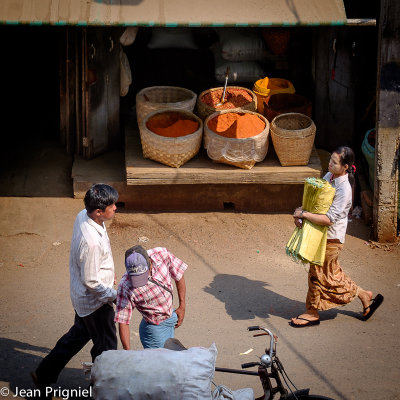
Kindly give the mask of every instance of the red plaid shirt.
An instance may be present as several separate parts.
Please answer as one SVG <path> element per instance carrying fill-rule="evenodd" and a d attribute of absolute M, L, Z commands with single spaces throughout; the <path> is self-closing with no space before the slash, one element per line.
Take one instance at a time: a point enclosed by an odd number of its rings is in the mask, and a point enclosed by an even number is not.
<path fill-rule="evenodd" d="M 129 324 L 132 314 L 132 310 L 136 307 L 143 317 L 149 323 L 157 325 L 172 316 L 172 294 L 163 288 L 149 281 L 145 286 L 137 288 L 132 287 L 127 273 L 125 273 L 119 283 L 116 302 L 116 312 L 114 321 L 120 323 Z M 153 279 L 166 286 L 173 291 L 171 278 L 178 282 L 182 277 L 184 272 L 187 268 L 187 264 L 182 261 L 171 253 L 166 248 L 158 247 L 147 251 L 152 263 L 152 275 Z"/>

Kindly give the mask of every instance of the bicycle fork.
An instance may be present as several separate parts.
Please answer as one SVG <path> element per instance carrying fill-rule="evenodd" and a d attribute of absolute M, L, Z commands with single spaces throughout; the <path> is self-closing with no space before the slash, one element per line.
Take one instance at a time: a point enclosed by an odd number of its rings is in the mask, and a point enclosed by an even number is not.
<path fill-rule="evenodd" d="M 272 364 L 270 374 L 263 366 L 259 366 L 258 370 L 258 374 L 260 378 L 264 392 L 263 396 L 256 400 L 272 399 L 278 391 L 281 395 L 287 395 L 287 390 L 283 387 L 281 379 L 279 375 L 278 369 Z M 274 388 L 271 383 L 271 378 L 276 381 L 276 385 Z"/>

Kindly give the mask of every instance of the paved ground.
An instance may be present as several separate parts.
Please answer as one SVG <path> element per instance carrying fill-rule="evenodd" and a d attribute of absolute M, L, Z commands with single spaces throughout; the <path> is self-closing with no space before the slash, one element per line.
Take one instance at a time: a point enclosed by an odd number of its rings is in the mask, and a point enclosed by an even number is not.
<path fill-rule="evenodd" d="M 288 325 L 288 318 L 303 312 L 307 277 L 305 267 L 292 262 L 285 254 L 284 247 L 293 229 L 292 218 L 286 214 L 198 213 L 125 213 L 121 211 L 108 227 L 118 276 L 123 275 L 123 251 L 142 240 L 145 247 L 164 245 L 190 265 L 186 275 L 188 289 L 186 319 L 175 335 L 187 346 L 209 346 L 215 341 L 218 351 L 217 365 L 239 369 L 241 363 L 256 360 L 267 345 L 264 337 L 253 338 L 245 327 L 259 323 L 266 326 L 279 336 L 278 353 L 291 379 L 299 388 L 310 387 L 312 393 L 348 400 L 399 399 L 400 364 L 398 308 L 400 297 L 400 246 L 373 248 L 368 244 L 369 230 L 361 220 L 354 220 L 350 225 L 341 261 L 347 272 L 363 287 L 385 295 L 384 305 L 369 322 L 360 321 L 361 304 L 356 300 L 346 307 L 321 313 L 321 326 L 295 330 Z M 76 214 L 83 206 L 82 201 L 68 198 L 4 198 L 0 199 L 0 270 L 0 396 L 10 390 L 10 394 L 2 398 L 12 398 L 17 389 L 33 389 L 29 374 L 72 323 L 73 312 L 69 297 L 68 257 L 73 222 Z M 90 361 L 89 345 L 68 364 L 55 387 L 76 388 L 87 386 L 81 367 L 82 361 Z M 216 373 L 215 382 L 234 388 L 250 386 L 260 395 L 259 383 L 255 378 Z M 131 331 L 135 348 L 140 349 L 137 331 L 139 316 L 135 313 Z M 255 350 L 246 355 L 239 355 L 251 348 Z"/>

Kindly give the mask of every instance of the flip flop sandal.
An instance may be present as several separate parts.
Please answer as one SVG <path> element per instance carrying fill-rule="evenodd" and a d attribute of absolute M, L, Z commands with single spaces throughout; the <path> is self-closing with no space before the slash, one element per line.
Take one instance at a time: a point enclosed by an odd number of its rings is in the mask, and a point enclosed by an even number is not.
<path fill-rule="evenodd" d="M 295 318 L 297 319 L 307 321 L 307 323 L 303 324 L 296 324 L 292 322 L 291 320 L 289 324 L 293 327 L 297 328 L 301 328 L 305 327 L 318 325 L 320 324 L 320 320 L 319 319 L 315 320 L 309 320 L 304 318 L 298 317 Z"/>
<path fill-rule="evenodd" d="M 361 318 L 363 321 L 367 321 L 374 313 L 383 302 L 384 298 L 381 294 L 378 294 L 373 300 L 372 298 L 372 303 L 367 307 L 364 308 L 364 312 L 368 310 L 369 309 L 370 311 L 366 315 Z"/>

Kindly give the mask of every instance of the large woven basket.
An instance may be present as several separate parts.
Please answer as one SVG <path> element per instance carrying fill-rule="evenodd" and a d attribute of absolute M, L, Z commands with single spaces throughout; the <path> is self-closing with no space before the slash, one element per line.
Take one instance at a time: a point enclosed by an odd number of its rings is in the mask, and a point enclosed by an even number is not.
<path fill-rule="evenodd" d="M 216 107 L 210 106 L 204 103 L 202 100 L 205 95 L 209 94 L 213 95 L 217 92 L 220 92 L 222 98 L 223 87 L 218 87 L 203 91 L 197 98 L 197 114 L 203 121 L 210 115 L 218 111 L 225 110 L 224 106 Z M 245 110 L 256 111 L 257 107 L 257 98 L 255 94 L 251 90 L 244 87 L 234 86 L 227 86 L 226 91 L 226 96 L 230 90 L 243 90 L 247 92 L 251 96 L 252 100 L 250 102 L 246 103 L 241 106 L 235 107 Z"/>
<path fill-rule="evenodd" d="M 170 86 L 154 86 L 145 88 L 138 92 L 136 96 L 136 108 L 137 120 L 139 128 L 145 116 L 156 110 L 172 108 L 186 110 L 192 112 L 196 104 L 197 95 L 192 91 L 186 88 Z"/>
<path fill-rule="evenodd" d="M 250 169 L 258 162 L 263 161 L 268 151 L 269 139 L 269 133 L 270 125 L 267 119 L 262 115 L 252 111 L 237 109 L 225 110 L 220 112 L 216 112 L 207 117 L 204 123 L 204 146 L 210 159 L 216 162 L 232 165 L 244 169 Z M 228 138 L 217 134 L 208 127 L 208 122 L 215 117 L 221 114 L 230 112 L 247 113 L 257 115 L 265 124 L 265 128 L 262 132 L 255 136 L 247 138 Z"/>
<path fill-rule="evenodd" d="M 274 148 L 277 155 L 282 166 L 297 166 L 308 165 L 315 138 L 316 127 L 311 118 L 301 113 L 285 113 L 274 118 L 271 123 L 271 136 Z"/>
<path fill-rule="evenodd" d="M 177 109 L 166 109 L 155 111 L 147 115 L 142 121 L 139 127 L 143 154 L 143 158 L 148 158 L 168 166 L 178 168 L 195 156 L 198 152 L 200 148 L 202 140 L 203 124 L 202 120 L 193 113 L 185 110 Z M 158 114 L 166 113 L 167 112 L 175 112 L 180 114 L 187 119 L 191 119 L 199 123 L 198 129 L 194 133 L 181 137 L 163 137 L 149 130 L 146 125 L 147 121 L 154 116 Z"/>

